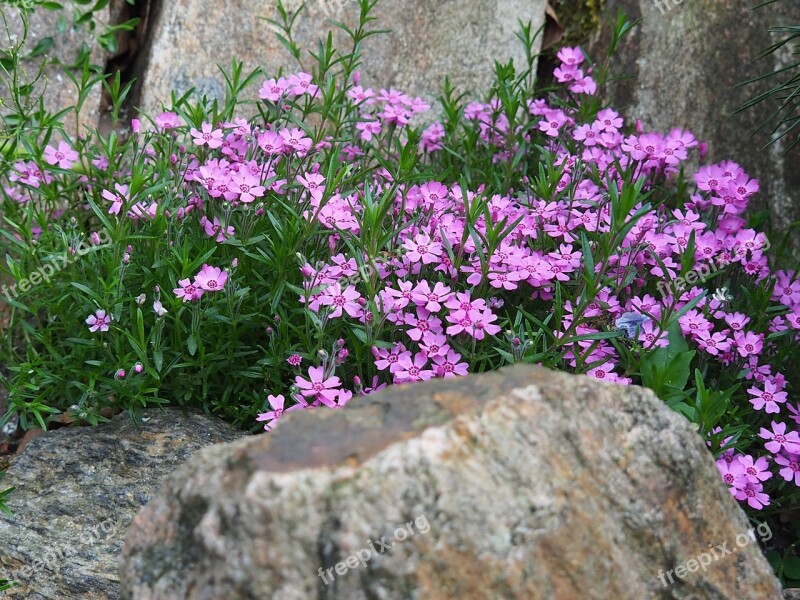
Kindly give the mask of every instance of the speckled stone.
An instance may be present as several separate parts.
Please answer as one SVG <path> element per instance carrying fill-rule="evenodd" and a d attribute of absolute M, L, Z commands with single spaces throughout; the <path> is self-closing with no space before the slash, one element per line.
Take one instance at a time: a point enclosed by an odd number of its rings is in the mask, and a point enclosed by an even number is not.
<path fill-rule="evenodd" d="M 165 479 L 164 487 L 136 517 L 128 530 L 120 564 L 123 600 L 225 599 L 432 600 L 505 598 L 511 600 L 593 599 L 780 600 L 781 589 L 759 547 L 752 542 L 668 587 L 663 586 L 659 576 L 707 550 L 709 543 L 734 545 L 737 536 L 750 530 L 747 518 L 727 490 L 702 439 L 648 390 L 614 385 L 528 366 L 517 366 L 489 374 L 392 387 L 374 396 L 355 399 L 344 410 L 291 413 L 271 433 L 203 450 Z"/>
<path fill-rule="evenodd" d="M 361 71 L 365 85 L 384 87 L 393 86 L 408 93 L 436 98 L 447 74 L 462 91 L 483 92 L 493 78 L 495 60 L 505 61 L 513 57 L 519 69 L 525 62 L 524 49 L 514 34 L 519 31 L 518 20 L 532 23 L 534 32 L 544 23 L 546 0 L 381 0 L 372 14 L 378 19 L 367 26 L 371 29 L 392 29 L 392 34 L 371 37 L 363 41 Z M 224 79 L 217 67 L 229 68 L 233 57 L 244 61 L 245 73 L 259 66 L 274 76 L 283 65 L 290 72 L 300 69 L 277 38 L 270 24 L 260 17 L 274 19 L 278 17 L 275 0 L 162 0 L 154 17 L 150 37 L 140 74 L 142 85 L 139 105 L 151 115 L 169 101 L 171 88 L 182 94 L 194 86 L 199 96 L 223 100 Z M 295 22 L 295 40 L 302 51 L 303 67 L 310 72 L 314 63 L 308 52 L 318 49 L 317 41 L 332 32 L 338 49 L 345 53 L 350 51 L 346 36 L 333 26 L 333 21 L 341 21 L 352 27 L 358 24 L 359 6 L 355 0 L 308 0 Z M 295 11 L 303 4 L 302 0 L 284 0 L 284 6 Z M 242 97 L 249 99 L 258 98 L 259 82 Z"/>
<path fill-rule="evenodd" d="M 125 530 L 135 514 L 156 492 L 163 477 L 201 448 L 212 444 L 240 439 L 244 434 L 224 423 L 198 414 L 187 415 L 175 409 L 145 411 L 146 420 L 136 428 L 126 413 L 96 427 L 77 427 L 55 430 L 33 440 L 13 463 L 0 485 L 16 487 L 8 501 L 13 517 L 0 512 L 0 577 L 18 581 L 21 585 L 7 592 L 8 597 L 29 600 L 107 600 L 119 597 L 118 558 Z"/>
<path fill-rule="evenodd" d="M 594 41 L 593 56 L 602 57 L 610 37 L 609 28 L 619 10 L 640 23 L 620 46 L 611 63 L 613 79 L 601 94 L 628 117 L 641 119 L 646 127 L 666 132 L 675 127 L 690 129 L 700 140 L 708 142 L 710 160 L 734 160 L 760 181 L 761 191 L 751 200 L 751 206 L 770 210 L 775 227 L 784 228 L 800 217 L 800 146 L 786 153 L 793 135 L 767 148 L 772 126 L 758 132 L 754 131 L 776 107 L 768 102 L 750 110 L 734 113 L 743 103 L 772 86 L 796 74 L 796 70 L 760 84 L 737 87 L 742 83 L 767 73 L 775 72 L 795 62 L 791 45 L 761 60 L 756 60 L 758 53 L 783 37 L 769 32 L 770 27 L 800 23 L 800 3 L 796 0 L 776 2 L 759 9 L 752 8 L 761 3 L 731 0 L 605 0 L 605 20 Z M 800 247 L 800 235 L 795 235 L 795 240 Z"/>
<path fill-rule="evenodd" d="M 29 53 L 39 42 L 49 37 L 53 39 L 54 46 L 44 55 L 23 60 L 22 82 L 31 82 L 36 78 L 42 65 L 46 65 L 29 99 L 37 102 L 39 95 L 43 96 L 45 109 L 52 114 L 77 104 L 79 97 L 78 91 L 67 75 L 67 65 L 76 62 L 83 44 L 87 44 L 90 49 L 90 63 L 103 66 L 106 57 L 105 52 L 94 40 L 87 24 L 74 27 L 73 22 L 78 13 L 90 8 L 69 2 L 62 2 L 64 8 L 60 10 L 49 10 L 38 8 L 30 14 L 28 36 L 24 50 Z M 71 137 L 99 126 L 102 86 L 96 85 L 89 91 L 78 116 L 73 110 L 63 122 L 63 128 Z M 21 40 L 24 31 L 19 10 L 0 2 L 0 8 L 8 26 L 0 18 L 0 48 L 6 48 L 12 41 Z M 107 6 L 94 12 L 96 22 L 100 28 L 111 19 Z M 8 98 L 8 91 L 0 82 L 0 97 Z M 59 32 L 58 23 L 63 18 L 64 32 Z M 80 82 L 81 74 L 74 70 L 73 75 Z M 0 111 L 7 111 L 5 107 L 0 107 Z"/>

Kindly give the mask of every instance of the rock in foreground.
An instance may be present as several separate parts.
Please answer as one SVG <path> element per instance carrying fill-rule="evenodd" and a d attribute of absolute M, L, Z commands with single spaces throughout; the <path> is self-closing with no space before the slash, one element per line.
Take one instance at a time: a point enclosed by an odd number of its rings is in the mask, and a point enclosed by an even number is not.
<path fill-rule="evenodd" d="M 608 385 L 593 380 L 521 366 L 479 376 L 398 387 L 351 402 L 345 410 L 294 413 L 267 435 L 205 449 L 167 478 L 161 492 L 136 516 L 127 534 L 121 562 L 122 597 L 135 600 L 210 599 L 404 599 L 497 598 L 542 599 L 671 598 L 761 600 L 781 597 L 780 587 L 754 540 L 737 547 L 750 528 L 747 520 L 720 480 L 710 454 L 690 427 L 646 390 Z M 665 574 L 702 555 L 710 543 L 736 549 L 700 569 L 679 570 L 683 577 Z"/>
<path fill-rule="evenodd" d="M 161 479 L 202 446 L 239 439 L 243 434 L 223 422 L 200 415 L 185 415 L 177 409 L 144 411 L 146 420 L 135 428 L 126 412 L 97 427 L 79 427 L 59 429 L 34 439 L 10 467 L 0 487 L 16 486 L 7 503 L 14 516 L 0 513 L 0 576 L 21 584 L 7 592 L 5 597 L 29 600 L 105 600 L 119 598 L 118 559 L 125 530 L 135 514 L 158 489 Z"/>

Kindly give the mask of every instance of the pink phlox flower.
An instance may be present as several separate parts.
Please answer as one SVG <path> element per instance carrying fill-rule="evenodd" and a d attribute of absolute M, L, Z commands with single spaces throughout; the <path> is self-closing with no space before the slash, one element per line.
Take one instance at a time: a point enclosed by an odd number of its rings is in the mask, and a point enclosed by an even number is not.
<path fill-rule="evenodd" d="M 46 162 L 51 165 L 56 165 L 62 169 L 71 169 L 74 163 L 79 158 L 79 154 L 67 143 L 63 141 L 59 141 L 57 148 L 49 145 L 45 147 L 43 157 Z"/>
<path fill-rule="evenodd" d="M 445 356 L 440 354 L 431 357 L 435 367 L 436 376 L 442 378 L 450 378 L 458 376 L 467 376 L 469 365 L 465 362 L 461 362 L 461 355 L 450 348 Z"/>
<path fill-rule="evenodd" d="M 770 479 L 773 475 L 769 470 L 769 463 L 765 457 L 760 457 L 754 461 L 753 457 L 749 455 L 740 455 L 737 457 L 744 470 L 744 474 L 747 480 L 751 483 L 757 483 Z"/>
<path fill-rule="evenodd" d="M 283 76 L 278 79 L 273 78 L 265 81 L 262 85 L 259 92 L 259 97 L 263 100 L 267 100 L 274 103 L 279 102 L 286 93 L 289 87 L 287 80 Z"/>
<path fill-rule="evenodd" d="M 315 398 L 320 399 L 322 403 L 329 406 L 333 406 L 337 398 L 341 382 L 338 376 L 331 376 L 326 378 L 322 367 L 309 367 L 309 378 L 305 379 L 300 376 L 295 376 L 295 384 L 300 389 L 300 393 L 307 399 Z"/>
<path fill-rule="evenodd" d="M 193 136 L 195 145 L 200 146 L 207 146 L 212 149 L 219 148 L 223 143 L 223 133 L 221 129 L 215 129 L 212 124 L 205 122 L 201 126 L 201 130 L 197 130 L 196 128 L 191 128 L 189 133 Z"/>
<path fill-rule="evenodd" d="M 105 310 L 99 309 L 93 315 L 89 315 L 84 322 L 89 326 L 89 330 L 93 333 L 97 331 L 105 332 L 109 330 L 109 324 L 113 321 L 113 317 L 111 314 L 107 314 Z"/>
<path fill-rule="evenodd" d="M 384 370 L 389 369 L 390 373 L 395 374 L 400 367 L 400 360 L 411 356 L 411 352 L 407 350 L 402 343 L 397 343 L 391 350 L 383 348 L 373 348 L 372 352 L 375 359 L 375 365 L 378 370 Z"/>
<path fill-rule="evenodd" d="M 115 184 L 115 189 L 116 193 L 113 193 L 107 190 L 102 190 L 102 197 L 108 201 L 112 202 L 112 207 L 108 210 L 109 214 L 118 214 L 126 201 L 129 200 L 129 189 L 127 185 Z"/>
<path fill-rule="evenodd" d="M 800 454 L 785 452 L 775 456 L 775 462 L 784 468 L 779 470 L 779 474 L 785 481 L 794 481 L 795 485 L 800 487 Z"/>
<path fill-rule="evenodd" d="M 203 228 L 206 235 L 215 238 L 215 241 L 219 243 L 225 241 L 229 236 L 233 236 L 235 231 L 233 226 L 222 227 L 222 225 L 215 215 L 212 222 L 204 215 L 200 220 L 200 224 Z"/>
<path fill-rule="evenodd" d="M 770 504 L 770 499 L 768 495 L 763 492 L 763 484 L 748 482 L 744 488 L 737 490 L 734 496 L 737 500 L 742 501 L 746 500 L 749 506 L 754 509 L 759 510 Z"/>
<path fill-rule="evenodd" d="M 760 354 L 763 348 L 763 336 L 752 332 L 745 332 L 739 331 L 734 333 L 734 345 L 740 355 L 745 358 L 752 355 L 756 355 Z"/>
<path fill-rule="evenodd" d="M 268 395 L 268 402 L 273 410 L 259 414 L 256 420 L 260 422 L 266 421 L 263 428 L 268 431 L 277 423 L 285 411 L 284 407 L 285 403 L 285 399 L 283 395 Z"/>
<path fill-rule="evenodd" d="M 759 435 L 762 439 L 769 440 L 765 445 L 766 449 L 772 453 L 775 454 L 783 450 L 790 453 L 796 454 L 800 454 L 800 436 L 794 431 L 786 432 L 787 425 L 784 423 L 771 422 L 772 431 L 762 427 L 760 430 Z"/>
<path fill-rule="evenodd" d="M 186 302 L 198 300 L 202 295 L 204 293 L 202 289 L 196 285 L 190 282 L 191 281 L 187 278 L 178 281 L 179 287 L 173 290 L 177 297 L 182 299 L 183 302 Z"/>
<path fill-rule="evenodd" d="M 432 290 L 427 281 L 423 280 L 418 283 L 411 294 L 411 298 L 417 306 L 421 306 L 429 311 L 434 312 L 440 311 L 442 307 L 442 303 L 447 301 L 452 295 L 451 289 L 442 283 L 437 281 Z"/>
<path fill-rule="evenodd" d="M 416 310 L 416 316 L 412 314 L 407 314 L 405 320 L 405 324 L 411 328 L 405 333 L 414 341 L 420 341 L 425 334 L 430 332 L 439 334 L 442 330 L 442 321 L 428 310 L 420 306 Z"/>
<path fill-rule="evenodd" d="M 434 377 L 433 370 L 424 368 L 428 365 L 428 359 L 423 352 L 418 352 L 412 360 L 409 355 L 403 356 L 398 363 L 399 367 L 394 374 L 396 383 L 400 383 L 422 381 L 430 379 Z"/>
<path fill-rule="evenodd" d="M 331 307 L 330 317 L 333 318 L 341 317 L 345 311 L 350 317 L 355 318 L 359 316 L 362 310 L 361 306 L 357 301 L 362 297 L 353 285 L 348 285 L 346 289 L 342 290 L 341 285 L 337 282 L 323 291 L 319 301 L 321 305 Z"/>
<path fill-rule="evenodd" d="M 228 273 L 222 269 L 204 264 L 200 272 L 195 277 L 194 283 L 201 289 L 208 292 L 222 291 L 228 278 Z"/>
<path fill-rule="evenodd" d="M 756 410 L 760 410 L 764 409 L 766 413 L 776 414 L 780 412 L 779 404 L 787 401 L 788 394 L 775 385 L 774 381 L 766 380 L 763 384 L 763 390 L 753 387 L 747 390 L 749 394 L 753 396 L 750 400 L 750 402 Z"/>

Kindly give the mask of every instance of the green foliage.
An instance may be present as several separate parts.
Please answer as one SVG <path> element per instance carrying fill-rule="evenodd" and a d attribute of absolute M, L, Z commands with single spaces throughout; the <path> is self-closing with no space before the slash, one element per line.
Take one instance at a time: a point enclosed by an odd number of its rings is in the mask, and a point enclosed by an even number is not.
<path fill-rule="evenodd" d="M 756 95 L 745 103 L 737 111 L 753 109 L 766 103 L 769 107 L 760 128 L 770 128 L 770 145 L 787 136 L 794 138 L 786 149 L 786 153 L 800 143 L 800 79 L 800 60 L 793 59 L 789 64 L 780 69 L 772 69 L 767 73 L 741 83 L 741 87 L 765 81 L 770 87 L 765 91 Z M 800 24 L 787 24 L 769 28 L 770 33 L 777 35 L 780 39 L 760 52 L 759 58 L 763 59 L 788 48 L 794 58 L 800 55 Z M 781 0 L 771 0 L 762 4 L 757 7 L 763 10 Z"/>

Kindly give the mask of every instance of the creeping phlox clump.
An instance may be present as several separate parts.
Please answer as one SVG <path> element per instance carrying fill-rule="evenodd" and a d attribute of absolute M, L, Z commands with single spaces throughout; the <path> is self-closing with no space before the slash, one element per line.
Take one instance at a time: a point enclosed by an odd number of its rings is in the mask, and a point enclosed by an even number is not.
<path fill-rule="evenodd" d="M 485 102 L 460 103 L 448 89 L 432 123 L 430 104 L 396 90 L 365 88 L 351 63 L 335 76 L 327 63 L 316 76 L 303 72 L 267 79 L 260 88 L 259 116 L 244 119 L 235 100 L 221 106 L 181 99 L 147 124 L 134 120 L 131 136 L 42 142 L 38 151 L 19 158 L 2 171 L 8 275 L 18 281 L 45 256 L 73 247 L 102 228 L 114 243 L 86 254 L 37 289 L 5 296 L 17 314 L 4 358 L 9 361 L 12 411 L 39 419 L 64 410 L 96 423 L 108 407 L 134 411 L 153 403 L 197 404 L 248 427 L 258 420 L 269 431 L 289 412 L 319 407 L 342 408 L 354 397 L 386 387 L 489 370 L 514 362 L 538 363 L 619 384 L 646 384 L 708 437 L 730 492 L 753 508 L 796 501 L 800 479 L 800 407 L 789 402 L 800 318 L 800 284 L 793 269 L 777 267 L 766 236 L 748 224 L 747 206 L 759 185 L 736 163 L 705 164 L 705 148 L 689 131 L 649 132 L 598 101 L 592 68 L 580 48 L 561 49 L 556 91 L 539 92 L 509 67 L 498 66 L 497 83 Z M 694 154 L 703 165 L 688 179 L 683 167 Z"/>

